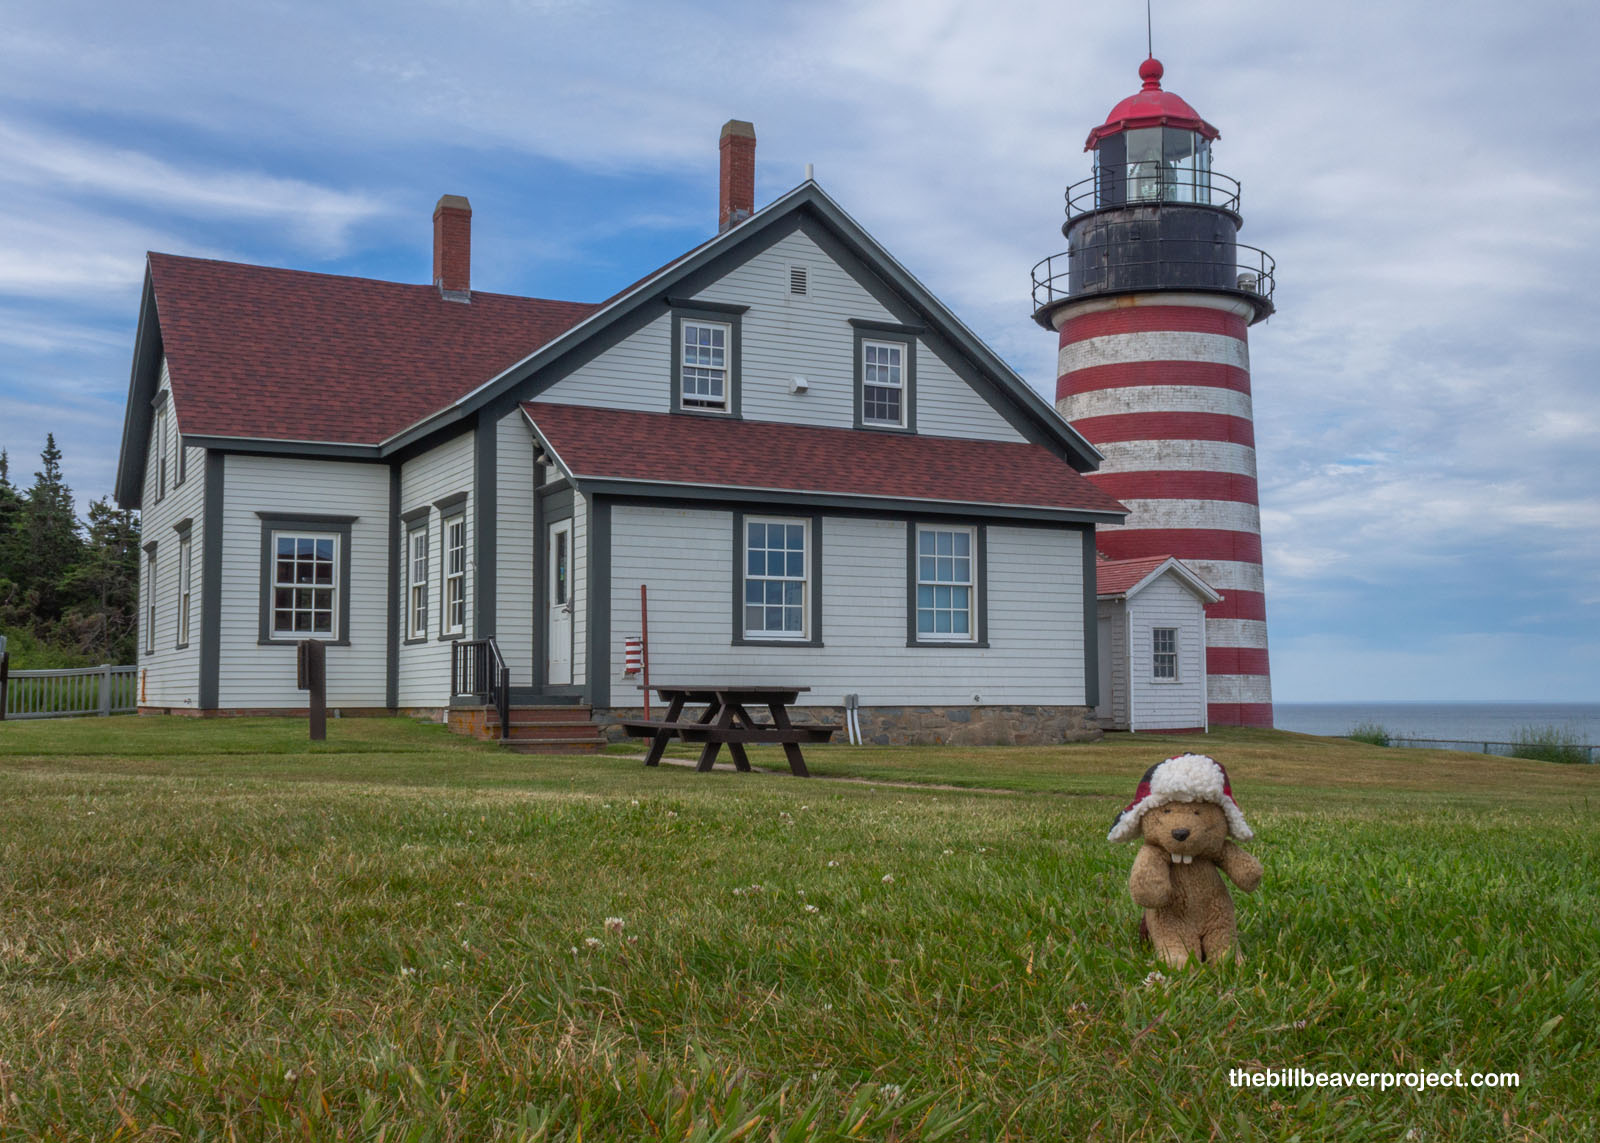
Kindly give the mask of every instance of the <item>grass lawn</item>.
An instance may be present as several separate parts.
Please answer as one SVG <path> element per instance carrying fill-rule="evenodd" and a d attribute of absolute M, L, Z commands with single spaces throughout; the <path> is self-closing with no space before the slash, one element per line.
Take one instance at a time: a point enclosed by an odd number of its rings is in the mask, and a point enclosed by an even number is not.
<path fill-rule="evenodd" d="M 1600 768 L 1380 747 L 1259 730 L 1036 749 L 811 748 L 815 779 L 641 767 L 634 757 L 522 757 L 404 720 L 333 721 L 328 744 L 308 747 L 299 721 L 90 720 L 0 725 L 0 1138 L 486 1140 L 1590 1139 L 1600 1136 Z M 1186 748 L 1207 750 L 1226 764 L 1268 875 L 1255 896 L 1237 895 L 1244 962 L 1154 978 L 1125 882 L 1135 849 L 1103 840 L 1146 765 Z M 1229 1069 L 1265 1067 L 1339 1071 L 1520 1072 L 1517 1089 L 1234 1089 Z"/>

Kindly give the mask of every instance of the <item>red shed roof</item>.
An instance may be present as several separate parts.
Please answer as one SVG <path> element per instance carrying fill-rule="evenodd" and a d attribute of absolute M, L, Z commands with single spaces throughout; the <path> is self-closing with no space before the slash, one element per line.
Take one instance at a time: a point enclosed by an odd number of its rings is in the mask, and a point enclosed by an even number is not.
<path fill-rule="evenodd" d="M 1092 150 L 1106 137 L 1126 130 L 1159 126 L 1169 126 L 1196 131 L 1209 140 L 1219 138 L 1219 131 L 1206 121 L 1184 100 L 1174 93 L 1161 90 L 1160 82 L 1164 72 L 1162 63 L 1152 57 L 1145 60 L 1138 70 L 1143 85 L 1140 91 L 1120 101 L 1112 110 L 1103 124 L 1091 131 L 1084 150 Z"/>
<path fill-rule="evenodd" d="M 1096 591 L 1098 597 L 1112 597 L 1126 595 L 1170 562 L 1178 573 L 1209 593 L 1217 599 L 1222 597 L 1191 568 L 1171 555 L 1107 560 L 1103 559 L 1096 561 Z"/>
<path fill-rule="evenodd" d="M 774 422 L 724 419 L 708 415 L 650 413 L 531 401 L 521 406 L 560 464 L 581 483 L 585 478 L 672 485 L 882 498 L 1124 515 L 1127 509 L 1041 445 L 879 432 Z"/>
<path fill-rule="evenodd" d="M 373 445 L 461 398 L 595 311 L 597 305 L 473 292 L 470 303 L 444 301 L 436 288 L 151 253 L 149 261 L 162 339 L 184 434 Z"/>

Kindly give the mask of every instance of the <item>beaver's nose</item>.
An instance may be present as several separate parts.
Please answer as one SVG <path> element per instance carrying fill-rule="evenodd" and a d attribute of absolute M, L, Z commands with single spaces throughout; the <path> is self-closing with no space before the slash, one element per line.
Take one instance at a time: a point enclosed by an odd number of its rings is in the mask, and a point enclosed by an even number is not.
<path fill-rule="evenodd" d="M 1180 828 L 1172 831 L 1172 837 L 1178 841 L 1184 841 L 1190 834 L 1189 828 Z"/>

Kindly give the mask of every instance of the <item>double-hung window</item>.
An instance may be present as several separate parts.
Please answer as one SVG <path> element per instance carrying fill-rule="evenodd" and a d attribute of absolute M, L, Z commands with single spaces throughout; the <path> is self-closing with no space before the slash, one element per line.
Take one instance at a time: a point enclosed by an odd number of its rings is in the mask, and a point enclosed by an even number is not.
<path fill-rule="evenodd" d="M 409 589 L 407 610 L 408 638 L 415 640 L 425 639 L 428 633 L 429 617 L 429 580 L 430 574 L 429 535 L 424 516 L 422 526 L 409 531 L 407 541 L 407 560 Z"/>
<path fill-rule="evenodd" d="M 157 566 L 156 547 L 153 542 L 146 549 L 146 595 L 145 618 L 145 651 L 152 654 L 156 649 L 157 585 Z"/>
<path fill-rule="evenodd" d="M 746 517 L 743 522 L 744 548 L 743 633 L 745 638 L 806 640 L 810 638 L 811 551 L 809 520 L 798 519 Z"/>
<path fill-rule="evenodd" d="M 979 558 L 978 530 L 972 527 L 917 526 L 915 531 L 914 582 L 914 629 L 917 642 L 950 643 L 979 642 L 979 614 L 977 605 Z"/>
<path fill-rule="evenodd" d="M 1152 678 L 1159 681 L 1178 681 L 1178 658 L 1177 629 L 1169 627 L 1158 627 L 1152 629 L 1152 647 L 1153 651 Z"/>
<path fill-rule="evenodd" d="M 465 628 L 465 576 L 466 566 L 465 515 L 457 515 L 445 519 L 443 525 L 445 566 L 444 570 L 443 633 L 447 635 L 462 634 Z"/>
<path fill-rule="evenodd" d="M 724 412 L 729 409 L 729 356 L 731 348 L 731 326 L 725 323 L 685 319 L 680 322 L 680 357 L 681 381 L 680 404 L 682 408 Z"/>
<path fill-rule="evenodd" d="M 158 479 L 157 500 L 163 499 L 167 491 L 168 463 L 168 407 L 164 404 L 157 414 L 156 446 L 158 458 Z"/>
<path fill-rule="evenodd" d="M 340 557 L 340 537 L 332 534 L 274 531 L 272 535 L 273 562 L 271 634 L 277 638 L 337 637 L 336 625 L 338 585 L 337 562 Z"/>
<path fill-rule="evenodd" d="M 862 392 L 861 396 L 862 420 L 865 425 L 884 427 L 905 427 L 905 374 L 904 361 L 906 348 L 903 343 L 864 340 L 861 344 Z"/>
<path fill-rule="evenodd" d="M 916 367 L 919 327 L 864 319 L 850 319 L 854 332 L 854 427 L 860 429 L 912 432 L 917 428 Z"/>
<path fill-rule="evenodd" d="M 179 595 L 177 648 L 184 648 L 189 644 L 191 604 L 192 594 L 192 539 L 187 531 L 180 536 L 179 545 Z"/>

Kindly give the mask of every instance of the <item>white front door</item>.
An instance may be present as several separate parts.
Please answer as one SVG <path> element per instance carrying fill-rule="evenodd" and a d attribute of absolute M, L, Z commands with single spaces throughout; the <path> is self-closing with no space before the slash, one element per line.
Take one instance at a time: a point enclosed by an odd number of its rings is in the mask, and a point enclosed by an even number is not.
<path fill-rule="evenodd" d="M 570 685 L 572 681 L 572 647 L 573 633 L 571 583 L 571 545 L 572 523 L 569 519 L 550 524 L 547 534 L 547 574 L 545 578 L 545 597 L 547 617 L 546 636 L 547 663 L 545 680 L 547 685 Z"/>

